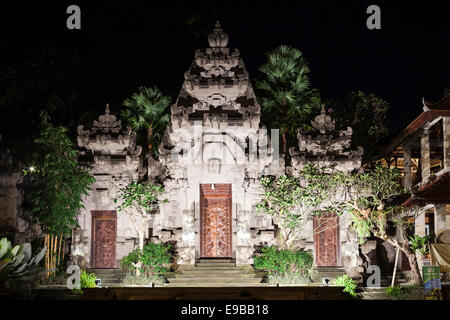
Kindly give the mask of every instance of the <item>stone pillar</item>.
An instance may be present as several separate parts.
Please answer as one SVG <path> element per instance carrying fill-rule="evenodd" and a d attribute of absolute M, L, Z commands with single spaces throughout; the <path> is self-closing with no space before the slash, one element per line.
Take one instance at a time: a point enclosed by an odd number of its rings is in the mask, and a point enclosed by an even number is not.
<path fill-rule="evenodd" d="M 250 228 L 250 212 L 247 210 L 240 210 L 238 215 L 238 219 L 236 229 L 237 238 L 236 257 L 236 265 L 239 266 L 250 264 L 252 263 L 251 258 L 253 251 L 250 241 L 251 237 Z"/>
<path fill-rule="evenodd" d="M 426 183 L 426 182 L 430 176 L 430 149 L 429 130 L 427 129 L 425 130 L 424 130 L 421 136 L 421 161 L 422 179 L 422 183 Z"/>
<path fill-rule="evenodd" d="M 425 221 L 426 211 L 424 210 L 416 217 L 415 222 L 415 234 L 416 234 L 423 237 L 424 235 L 425 237 Z"/>
<path fill-rule="evenodd" d="M 443 142 L 444 162 L 444 169 L 446 169 L 450 170 L 450 117 L 444 117 L 443 120 Z"/>
<path fill-rule="evenodd" d="M 411 165 L 411 147 L 409 146 L 403 145 L 402 147 L 404 154 L 403 159 L 404 157 L 404 187 L 409 189 L 412 185 Z"/>
<path fill-rule="evenodd" d="M 184 209 L 183 212 L 183 223 L 181 239 L 181 243 L 179 246 L 179 259 L 178 264 L 191 264 L 191 265 L 195 264 L 195 231 L 194 220 L 195 222 L 194 214 L 194 210 L 190 209 Z"/>
<path fill-rule="evenodd" d="M 435 234 L 438 235 L 442 232 L 447 229 L 446 226 L 446 206 L 444 205 L 434 205 L 434 219 L 435 227 L 434 225 Z"/>

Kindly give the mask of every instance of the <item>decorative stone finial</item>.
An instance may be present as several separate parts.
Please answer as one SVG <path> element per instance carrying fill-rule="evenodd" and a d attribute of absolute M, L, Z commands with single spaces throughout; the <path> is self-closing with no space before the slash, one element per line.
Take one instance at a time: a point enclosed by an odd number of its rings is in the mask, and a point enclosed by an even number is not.
<path fill-rule="evenodd" d="M 223 31 L 221 25 L 219 21 L 216 21 L 215 28 L 214 26 L 213 32 L 208 35 L 208 40 L 210 47 L 226 47 L 228 43 L 228 35 L 224 32 Z"/>
<path fill-rule="evenodd" d="M 315 117 L 315 120 L 311 121 L 311 125 L 322 134 L 324 134 L 328 131 L 333 131 L 335 127 L 335 120 L 332 119 L 331 116 L 327 115 L 326 114 L 324 105 L 322 103 L 321 114 Z"/>
<path fill-rule="evenodd" d="M 105 114 L 108 115 L 110 114 L 109 103 L 106 104 Z"/>

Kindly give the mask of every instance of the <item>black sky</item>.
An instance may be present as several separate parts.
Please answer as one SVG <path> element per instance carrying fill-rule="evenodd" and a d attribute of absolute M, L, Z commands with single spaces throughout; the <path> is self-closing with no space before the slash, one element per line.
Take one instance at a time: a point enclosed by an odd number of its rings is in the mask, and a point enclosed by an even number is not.
<path fill-rule="evenodd" d="M 302 51 L 310 64 L 313 87 L 319 88 L 323 97 L 343 99 L 349 92 L 356 90 L 375 93 L 391 104 L 389 123 L 393 133 L 398 132 L 421 112 L 421 99 L 424 95 L 430 101 L 441 99 L 444 88 L 450 88 L 450 46 L 449 41 L 450 21 L 444 2 L 382 1 L 302 1 L 240 2 L 220 1 L 205 3 L 185 2 L 123 1 L 81 1 L 74 0 L 53 2 L 43 1 L 32 3 L 1 3 L 1 11 L 2 61 L 20 64 L 48 44 L 82 52 L 83 62 L 87 70 L 74 70 L 62 68 L 67 73 L 75 72 L 81 84 L 92 81 L 92 89 L 83 99 L 84 108 L 104 108 L 104 103 L 111 102 L 117 106 L 139 85 L 150 83 L 158 85 L 175 98 L 183 80 L 183 73 L 189 68 L 195 48 L 207 46 L 206 37 L 178 39 L 176 34 L 190 16 L 197 15 L 212 28 L 217 17 L 230 38 L 229 46 L 239 48 L 251 77 L 256 77 L 258 68 L 265 60 L 264 53 L 281 44 L 291 45 Z M 67 15 L 64 10 L 71 4 L 80 5 L 82 12 L 82 30 L 68 31 L 65 26 Z M 366 26 L 366 8 L 371 4 L 380 5 L 382 15 L 382 30 L 368 30 Z M 166 66 L 171 71 L 152 73 L 155 65 Z M 162 48 L 170 48 L 170 52 L 161 52 Z M 113 80 L 101 84 L 104 78 Z M 96 58 L 99 62 L 91 65 Z"/>

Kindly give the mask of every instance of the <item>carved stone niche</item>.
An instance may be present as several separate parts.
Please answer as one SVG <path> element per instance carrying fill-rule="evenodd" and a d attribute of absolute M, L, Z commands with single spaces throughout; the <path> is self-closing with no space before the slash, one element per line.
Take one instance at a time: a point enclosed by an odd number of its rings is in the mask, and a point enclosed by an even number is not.
<path fill-rule="evenodd" d="M 221 159 L 216 158 L 212 158 L 208 160 L 208 173 L 213 174 L 220 174 L 221 172 L 222 162 L 221 164 Z"/>

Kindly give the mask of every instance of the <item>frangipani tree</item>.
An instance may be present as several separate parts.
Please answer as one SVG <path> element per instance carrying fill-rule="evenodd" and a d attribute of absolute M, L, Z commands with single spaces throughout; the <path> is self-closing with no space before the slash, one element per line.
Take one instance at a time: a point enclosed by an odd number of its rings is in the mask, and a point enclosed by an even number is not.
<path fill-rule="evenodd" d="M 138 234 L 139 240 L 139 248 L 142 253 L 144 245 L 144 238 L 148 225 L 152 218 L 152 212 L 157 209 L 162 202 L 168 202 L 168 199 L 161 199 L 164 193 L 163 185 L 148 182 L 146 183 L 133 182 L 125 187 L 120 189 L 119 192 L 118 198 L 114 199 L 116 204 L 120 199 L 120 204 L 118 207 L 119 212 L 124 212 L 128 215 Z M 139 275 L 139 270 L 141 265 L 140 261 L 136 266 L 137 275 Z"/>
<path fill-rule="evenodd" d="M 422 282 L 415 253 L 409 242 L 406 232 L 411 225 L 410 219 L 415 217 L 415 212 L 398 205 L 398 199 L 407 194 L 407 190 L 401 185 L 401 175 L 398 170 L 377 166 L 364 172 L 350 173 L 335 172 L 306 165 L 299 178 L 281 176 L 277 179 L 265 177 L 261 181 L 264 191 L 261 202 L 257 207 L 272 216 L 280 228 L 279 247 L 288 248 L 301 236 L 301 227 L 315 216 L 319 215 L 324 212 L 331 212 L 340 215 L 346 214 L 350 215 L 352 229 L 356 232 L 360 244 L 364 243 L 368 237 L 374 236 L 392 245 L 402 251 L 407 256 L 412 272 L 412 281 L 417 284 Z M 394 224 L 399 232 L 396 236 L 389 235 L 387 231 L 389 223 Z"/>
<path fill-rule="evenodd" d="M 414 250 L 411 248 L 407 234 L 407 229 L 412 226 L 410 221 L 417 215 L 413 210 L 409 210 L 398 204 L 397 200 L 399 196 L 406 195 L 408 191 L 401 185 L 401 175 L 400 170 L 378 166 L 363 173 L 352 176 L 352 185 L 356 196 L 351 201 L 347 201 L 347 205 L 351 208 L 350 212 L 352 220 L 352 226 L 359 236 L 360 243 L 364 243 L 366 238 L 372 235 L 392 245 L 401 251 L 407 256 L 411 269 L 412 281 L 416 284 L 421 284 L 422 280 Z M 387 235 L 388 222 L 394 224 L 398 231 L 398 235 Z"/>
<path fill-rule="evenodd" d="M 325 169 L 308 165 L 302 170 L 299 178 L 283 175 L 278 178 L 270 177 L 265 177 L 260 180 L 264 191 L 262 195 L 261 201 L 257 206 L 258 210 L 262 210 L 273 217 L 275 222 L 279 226 L 278 238 L 280 248 L 291 248 L 296 240 L 301 238 L 302 227 L 315 216 L 321 215 L 324 212 L 341 214 L 345 212 L 346 204 L 340 197 L 336 197 L 336 195 L 344 196 L 347 191 L 345 187 L 348 179 L 348 175 L 344 173 L 331 171 Z"/>

